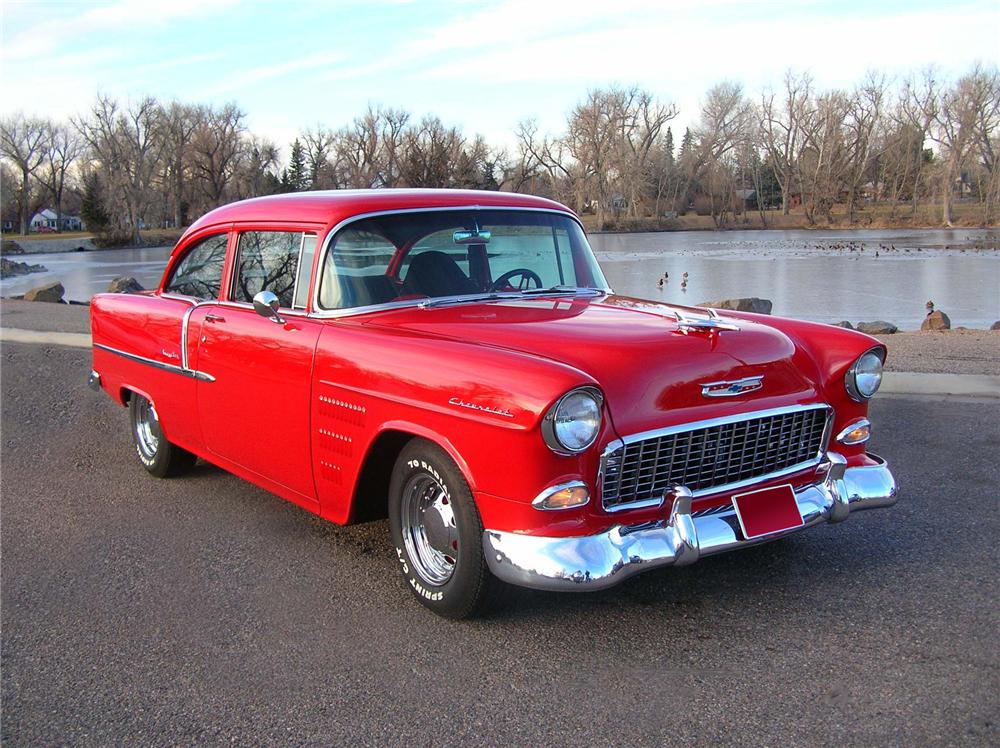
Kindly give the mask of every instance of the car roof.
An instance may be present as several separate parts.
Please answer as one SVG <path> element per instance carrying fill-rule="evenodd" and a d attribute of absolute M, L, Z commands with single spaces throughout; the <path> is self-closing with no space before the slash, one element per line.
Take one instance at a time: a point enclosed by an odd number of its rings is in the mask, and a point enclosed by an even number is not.
<path fill-rule="evenodd" d="M 192 233 L 213 225 L 241 222 L 296 222 L 333 225 L 353 216 L 375 212 L 428 208 L 467 207 L 475 206 L 556 210 L 573 214 L 568 208 L 557 202 L 539 197 L 514 193 L 472 190 L 432 189 L 408 189 L 331 190 L 281 194 L 248 199 L 222 206 L 209 212 L 194 223 L 186 233 Z"/>

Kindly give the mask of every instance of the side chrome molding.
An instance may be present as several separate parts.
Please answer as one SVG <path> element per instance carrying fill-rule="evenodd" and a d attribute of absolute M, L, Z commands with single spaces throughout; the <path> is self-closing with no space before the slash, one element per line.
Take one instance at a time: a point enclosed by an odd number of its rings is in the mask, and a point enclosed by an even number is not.
<path fill-rule="evenodd" d="M 95 343 L 94 347 L 122 357 L 126 359 L 151 366 L 166 371 L 202 381 L 211 382 L 215 381 L 214 377 L 208 373 L 199 371 L 176 365 L 158 361 L 110 347 L 102 344 Z"/>

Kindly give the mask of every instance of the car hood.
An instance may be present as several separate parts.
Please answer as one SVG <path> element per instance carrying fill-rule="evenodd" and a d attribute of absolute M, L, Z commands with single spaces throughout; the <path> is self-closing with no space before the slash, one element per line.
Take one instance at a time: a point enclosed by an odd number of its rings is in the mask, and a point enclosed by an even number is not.
<path fill-rule="evenodd" d="M 778 328 L 755 320 L 720 317 L 738 330 L 688 330 L 678 321 L 677 312 L 689 318 L 708 318 L 707 310 L 675 306 L 618 296 L 590 298 L 538 298 L 399 309 L 372 315 L 365 323 L 524 352 L 570 365 L 598 384 L 605 394 L 615 430 L 621 435 L 740 412 L 818 401 L 822 387 L 814 361 Z M 763 375 L 760 389 L 734 395 L 708 397 L 702 393 L 705 383 L 736 380 Z"/>

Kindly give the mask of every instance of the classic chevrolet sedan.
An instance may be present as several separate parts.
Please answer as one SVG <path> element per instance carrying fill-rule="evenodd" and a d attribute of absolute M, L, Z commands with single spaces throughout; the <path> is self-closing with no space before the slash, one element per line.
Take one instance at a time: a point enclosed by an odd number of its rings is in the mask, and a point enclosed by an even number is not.
<path fill-rule="evenodd" d="M 94 346 L 91 385 L 128 409 L 137 458 L 154 477 L 176 476 L 202 458 L 338 524 L 388 517 L 394 553 L 406 584 L 419 601 L 444 617 L 468 617 L 498 599 L 505 583 L 549 590 L 596 590 L 616 584 L 641 571 L 693 563 L 702 556 L 751 546 L 896 500 L 896 484 L 884 461 L 865 450 L 870 434 L 867 403 L 879 387 L 886 350 L 877 340 L 853 331 L 790 319 L 660 303 L 616 295 L 609 288 L 577 218 L 567 207 L 544 199 L 505 193 L 434 190 L 379 190 L 304 193 L 252 199 L 219 208 L 200 219 L 180 239 L 155 292 L 97 295 L 91 307 Z"/>

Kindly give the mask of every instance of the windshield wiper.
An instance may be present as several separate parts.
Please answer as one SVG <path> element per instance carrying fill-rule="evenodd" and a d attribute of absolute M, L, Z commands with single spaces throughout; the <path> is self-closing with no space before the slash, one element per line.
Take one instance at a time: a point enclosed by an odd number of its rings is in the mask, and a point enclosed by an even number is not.
<path fill-rule="evenodd" d="M 446 305 L 500 300 L 505 299 L 518 298 L 520 294 L 505 292 L 506 293 L 488 292 L 490 293 L 473 294 L 432 298 L 422 302 L 418 306 L 421 308 L 429 308 Z"/>
<path fill-rule="evenodd" d="M 528 295 L 548 295 L 577 294 L 583 292 L 590 294 L 600 294 L 604 293 L 602 290 L 588 287 L 581 287 L 565 285 L 556 285 L 547 288 L 527 289 L 519 292 L 521 296 Z"/>

